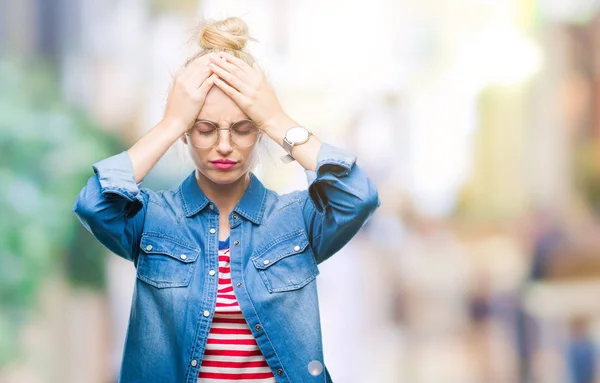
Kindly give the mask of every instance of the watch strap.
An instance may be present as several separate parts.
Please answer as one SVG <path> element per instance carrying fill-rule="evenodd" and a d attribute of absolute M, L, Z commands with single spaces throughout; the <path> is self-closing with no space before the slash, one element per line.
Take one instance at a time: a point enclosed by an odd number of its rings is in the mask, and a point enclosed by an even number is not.
<path fill-rule="evenodd" d="M 290 155 L 291 155 L 291 152 L 293 145 L 285 136 L 283 139 L 283 147 L 286 152 Z"/>
<path fill-rule="evenodd" d="M 295 161 L 294 157 L 289 154 L 286 154 L 280 158 L 283 163 L 287 164 Z"/>

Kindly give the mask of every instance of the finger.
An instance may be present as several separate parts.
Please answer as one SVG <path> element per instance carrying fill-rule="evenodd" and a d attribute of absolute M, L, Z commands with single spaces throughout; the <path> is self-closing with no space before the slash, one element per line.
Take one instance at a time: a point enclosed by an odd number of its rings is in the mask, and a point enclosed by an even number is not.
<path fill-rule="evenodd" d="M 197 90 L 198 94 L 204 98 L 205 98 L 209 91 L 212 87 L 213 86 L 215 81 L 218 77 L 216 74 L 211 74 L 198 88 Z"/>
<path fill-rule="evenodd" d="M 241 93 L 248 94 L 249 88 L 239 77 L 216 65 L 211 63 L 210 67 L 213 72 L 218 75 L 218 77 L 224 80 L 231 86 L 232 86 Z"/>
<path fill-rule="evenodd" d="M 249 64 L 242 60 L 227 52 L 222 51 L 224 52 L 219 52 L 218 56 L 222 57 L 228 62 L 234 65 L 245 72 L 249 73 L 253 70 L 252 69 Z"/>
<path fill-rule="evenodd" d="M 212 54 L 204 55 L 200 56 L 195 58 L 188 63 L 187 67 L 204 67 L 206 64 L 206 60 L 207 56 L 209 57 L 217 55 L 214 53 L 210 53 Z"/>
<path fill-rule="evenodd" d="M 189 78 L 194 78 L 198 76 L 202 71 L 208 67 L 206 60 L 200 60 L 201 57 L 197 58 L 190 62 L 188 64 L 185 68 L 185 72 L 181 75 L 185 78 L 182 78 L 186 80 Z M 211 76 L 209 72 L 205 77 Z"/>
<path fill-rule="evenodd" d="M 254 62 L 252 66 L 252 70 L 253 70 L 255 75 L 258 75 L 260 79 L 264 79 L 263 80 L 268 82 L 268 80 L 264 70 L 262 68 L 257 62 Z"/>
<path fill-rule="evenodd" d="M 244 96 L 237 90 L 233 87 L 229 85 L 220 78 L 218 77 L 214 79 L 214 84 L 220 89 L 235 102 L 238 106 L 242 107 L 244 103 Z"/>
<path fill-rule="evenodd" d="M 185 84 L 189 84 L 190 88 L 196 89 L 200 87 L 207 78 L 211 76 L 213 72 L 210 68 L 206 66 L 206 67 L 197 66 L 195 67 L 190 69 L 190 70 L 185 76 L 182 80 Z"/>
<path fill-rule="evenodd" d="M 201 87 L 205 81 L 206 82 L 212 75 L 213 77 L 214 73 L 208 66 L 203 70 L 201 71 L 200 76 L 199 74 L 196 78 L 197 81 L 200 81 L 199 85 L 197 85 L 197 88 Z"/>
<path fill-rule="evenodd" d="M 224 58 L 223 58 L 216 56 L 215 58 L 211 57 L 211 63 L 216 65 L 217 66 L 222 68 L 232 74 L 237 76 L 241 78 L 246 74 L 249 73 L 241 69 L 237 66 L 229 62 Z"/>

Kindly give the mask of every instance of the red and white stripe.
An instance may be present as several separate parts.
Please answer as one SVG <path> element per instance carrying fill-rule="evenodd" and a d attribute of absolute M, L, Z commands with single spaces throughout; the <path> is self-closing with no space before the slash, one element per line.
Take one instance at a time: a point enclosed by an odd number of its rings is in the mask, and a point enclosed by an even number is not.
<path fill-rule="evenodd" d="M 230 274 L 230 260 L 229 249 L 219 250 L 219 259 L 218 288 L 216 308 L 208 338 L 204 356 L 199 373 L 197 383 L 222 383 L 226 381 L 233 381 L 237 383 L 275 383 L 276 381 L 261 352 L 241 311 L 233 291 Z"/>

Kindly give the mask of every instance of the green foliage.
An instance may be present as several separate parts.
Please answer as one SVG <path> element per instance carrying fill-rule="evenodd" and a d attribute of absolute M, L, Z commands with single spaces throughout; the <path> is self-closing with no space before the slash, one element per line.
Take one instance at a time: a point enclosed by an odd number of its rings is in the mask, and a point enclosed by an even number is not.
<path fill-rule="evenodd" d="M 93 173 L 91 167 L 93 163 L 122 149 L 118 141 L 94 125 L 85 115 L 66 104 L 61 98 L 58 85 L 50 67 L 42 63 L 3 59 L 0 63 L 0 202 L 0 346 L 0 367 L 16 354 L 18 326 L 30 315 L 43 279 L 53 273 L 66 273 L 73 284 L 100 289 L 104 286 L 104 250 L 82 227 L 72 212 L 72 206 L 78 193 Z"/>

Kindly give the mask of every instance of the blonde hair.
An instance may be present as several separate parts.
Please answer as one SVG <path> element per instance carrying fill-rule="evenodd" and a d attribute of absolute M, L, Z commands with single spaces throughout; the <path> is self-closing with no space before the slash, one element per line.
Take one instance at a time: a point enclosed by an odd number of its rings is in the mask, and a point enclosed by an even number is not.
<path fill-rule="evenodd" d="M 195 54 L 185 62 L 185 66 L 196 59 L 210 53 L 225 51 L 244 61 L 252 66 L 255 61 L 254 57 L 246 50 L 248 40 L 257 41 L 248 34 L 248 27 L 245 21 L 237 17 L 229 17 L 222 20 L 207 20 L 200 24 L 198 29 L 195 34 L 200 51 Z"/>

